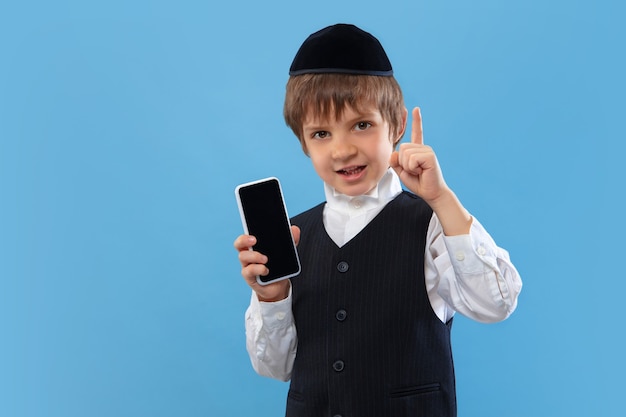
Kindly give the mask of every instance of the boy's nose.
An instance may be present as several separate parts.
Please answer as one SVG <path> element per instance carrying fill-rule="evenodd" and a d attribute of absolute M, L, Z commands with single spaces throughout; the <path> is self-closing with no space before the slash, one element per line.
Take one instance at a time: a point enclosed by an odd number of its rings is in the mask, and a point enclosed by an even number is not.
<path fill-rule="evenodd" d="M 336 160 L 344 160 L 349 158 L 353 156 L 357 153 L 357 147 L 349 141 L 340 139 L 335 141 L 332 151 L 332 158 Z"/>

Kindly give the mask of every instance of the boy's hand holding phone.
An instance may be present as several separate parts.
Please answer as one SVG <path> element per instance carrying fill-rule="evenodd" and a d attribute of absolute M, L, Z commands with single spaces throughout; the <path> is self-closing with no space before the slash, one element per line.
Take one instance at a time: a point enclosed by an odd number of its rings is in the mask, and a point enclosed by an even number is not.
<path fill-rule="evenodd" d="M 256 237 L 244 234 L 239 236 L 234 243 L 234 247 L 239 253 L 239 258 L 242 268 L 241 273 L 247 283 L 257 295 L 259 301 L 268 302 L 280 301 L 288 296 L 290 287 L 290 280 L 283 280 L 265 285 L 260 285 L 257 280 L 257 276 L 266 276 L 269 271 L 266 265 L 268 260 L 267 256 L 256 251 L 250 250 L 256 243 Z M 300 229 L 296 226 L 291 226 L 291 229 L 295 244 L 298 245 L 300 234 Z"/>
<path fill-rule="evenodd" d="M 299 239 L 300 231 L 298 227 L 291 227 L 280 184 L 277 178 L 273 177 L 239 185 L 236 189 L 235 193 L 245 233 L 235 240 L 235 247 L 239 252 L 239 259 L 242 265 L 242 275 L 257 294 L 260 301 L 276 301 L 287 298 L 290 286 L 288 279 L 300 274 L 300 264 L 296 246 Z"/>

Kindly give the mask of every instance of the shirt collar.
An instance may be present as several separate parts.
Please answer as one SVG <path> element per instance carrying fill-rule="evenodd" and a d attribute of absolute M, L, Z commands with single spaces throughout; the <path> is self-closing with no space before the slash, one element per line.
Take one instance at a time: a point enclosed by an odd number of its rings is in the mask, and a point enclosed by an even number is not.
<path fill-rule="evenodd" d="M 337 191 L 332 187 L 324 182 L 324 188 L 327 205 L 332 208 L 341 210 L 348 206 L 350 202 L 355 199 L 359 199 L 369 206 L 377 206 L 388 202 L 402 192 L 402 187 L 399 178 L 393 169 L 389 168 L 375 187 L 369 193 L 359 196 L 348 196 Z"/>

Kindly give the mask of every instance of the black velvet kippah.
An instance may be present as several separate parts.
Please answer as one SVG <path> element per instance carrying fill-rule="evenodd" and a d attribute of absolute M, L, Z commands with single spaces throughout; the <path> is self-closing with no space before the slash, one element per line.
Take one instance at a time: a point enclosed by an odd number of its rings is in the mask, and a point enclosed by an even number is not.
<path fill-rule="evenodd" d="M 300 47 L 293 61 L 289 71 L 289 75 L 299 75 L 309 73 L 340 73 L 364 75 L 392 76 L 393 72 L 391 64 L 380 42 L 370 34 L 353 25 L 347 24 L 337 24 L 325 28 L 309 36 Z"/>

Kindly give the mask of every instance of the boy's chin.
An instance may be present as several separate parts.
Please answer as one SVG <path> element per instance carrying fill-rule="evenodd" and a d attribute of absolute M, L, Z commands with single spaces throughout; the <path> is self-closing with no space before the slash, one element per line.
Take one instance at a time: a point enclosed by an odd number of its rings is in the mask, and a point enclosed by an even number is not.
<path fill-rule="evenodd" d="M 351 186 L 342 185 L 335 188 L 336 191 L 340 193 L 350 197 L 354 197 L 364 195 L 371 191 L 375 188 L 376 184 L 369 184 L 364 183 L 360 184 L 356 184 Z"/>

